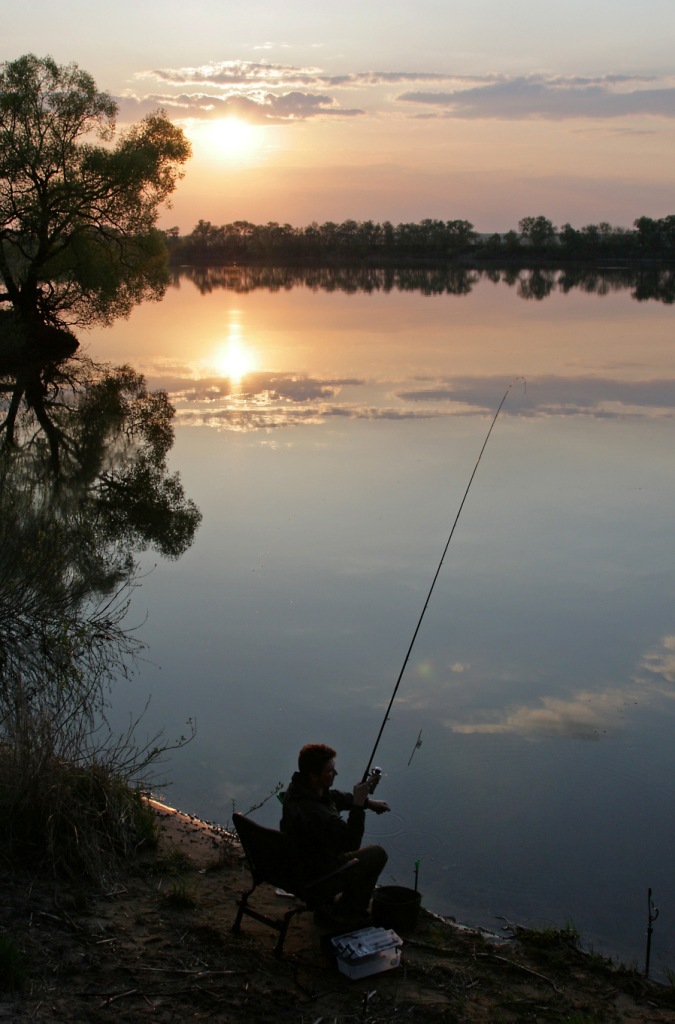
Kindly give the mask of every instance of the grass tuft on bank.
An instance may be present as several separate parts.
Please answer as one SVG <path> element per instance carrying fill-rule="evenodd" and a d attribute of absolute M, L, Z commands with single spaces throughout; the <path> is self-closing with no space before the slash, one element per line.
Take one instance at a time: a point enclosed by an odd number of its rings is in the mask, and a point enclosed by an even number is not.
<path fill-rule="evenodd" d="M 95 759 L 78 763 L 63 760 L 53 749 L 41 750 L 31 744 L 27 746 L 5 746 L 0 753 L 0 848 L 4 857 L 11 862 L 28 862 L 37 868 L 73 880 L 78 878 L 103 884 L 109 882 L 124 861 L 143 843 L 153 842 L 156 837 L 156 820 L 140 790 L 115 774 L 111 767 Z"/>

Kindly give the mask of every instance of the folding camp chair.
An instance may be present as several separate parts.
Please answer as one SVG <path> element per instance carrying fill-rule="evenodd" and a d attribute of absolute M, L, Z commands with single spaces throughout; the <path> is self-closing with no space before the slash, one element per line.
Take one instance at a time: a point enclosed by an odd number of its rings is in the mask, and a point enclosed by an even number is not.
<path fill-rule="evenodd" d="M 238 911 L 231 931 L 239 934 L 243 915 L 247 915 L 278 931 L 279 935 L 274 952 L 277 959 L 282 956 L 284 942 L 290 922 L 295 915 L 318 908 L 344 889 L 345 875 L 359 863 L 355 858 L 331 873 L 304 884 L 299 877 L 291 839 L 282 832 L 259 825 L 236 811 L 233 815 L 233 822 L 241 843 L 252 877 L 253 885 L 237 899 Z M 249 906 L 248 900 L 259 884 L 268 884 L 294 896 L 300 905 L 287 910 L 283 917 L 273 918 Z"/>

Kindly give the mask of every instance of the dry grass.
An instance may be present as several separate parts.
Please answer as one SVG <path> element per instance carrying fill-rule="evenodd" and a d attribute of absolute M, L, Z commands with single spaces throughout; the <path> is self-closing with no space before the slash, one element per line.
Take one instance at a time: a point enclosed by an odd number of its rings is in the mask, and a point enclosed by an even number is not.
<path fill-rule="evenodd" d="M 140 792 L 115 775 L 107 766 L 95 762 L 74 764 L 61 760 L 53 750 L 41 752 L 5 747 L 0 758 L 0 817 L 2 821 L 2 849 L 7 859 L 25 859 L 58 875 L 107 883 L 121 861 L 130 855 L 141 842 L 152 839 L 154 823 Z"/>
<path fill-rule="evenodd" d="M 154 817 L 142 797 L 143 785 L 150 783 L 153 769 L 169 745 L 158 742 L 157 737 L 141 748 L 134 740 L 135 723 L 121 736 L 114 735 L 106 724 L 99 684 L 72 686 L 52 682 L 39 692 L 27 692 L 18 676 L 9 688 L 6 675 L 0 701 L 0 853 L 8 863 L 25 860 L 54 876 L 86 879 L 103 887 L 111 883 L 120 865 L 142 844 L 153 840 L 156 829 Z"/>

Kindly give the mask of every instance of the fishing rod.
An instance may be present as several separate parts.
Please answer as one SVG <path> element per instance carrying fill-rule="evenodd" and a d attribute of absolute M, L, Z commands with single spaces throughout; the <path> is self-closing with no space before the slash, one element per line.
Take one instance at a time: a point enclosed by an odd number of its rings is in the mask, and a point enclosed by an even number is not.
<path fill-rule="evenodd" d="M 515 377 L 507 388 L 495 413 L 478 456 L 456 515 L 441 557 L 407 651 L 382 722 L 364 774 L 362 781 L 367 781 L 371 772 L 371 767 L 392 707 L 430 600 L 452 538 L 482 457 L 502 408 L 514 384 L 519 380 L 525 380 L 521 377 Z M 378 780 L 381 774 L 381 769 L 373 769 L 373 773 Z M 372 782 L 373 788 L 376 782 Z"/>

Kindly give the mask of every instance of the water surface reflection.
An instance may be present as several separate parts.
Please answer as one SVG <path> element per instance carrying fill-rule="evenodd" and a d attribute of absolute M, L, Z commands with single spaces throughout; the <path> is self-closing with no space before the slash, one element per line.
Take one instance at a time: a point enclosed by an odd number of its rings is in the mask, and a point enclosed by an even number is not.
<path fill-rule="evenodd" d="M 142 377 L 128 367 L 101 366 L 71 355 L 44 357 L 36 353 L 29 359 L 3 354 L 0 382 L 4 415 L 0 427 L 0 741 L 26 758 L 34 746 L 41 764 L 50 756 L 81 764 L 101 754 L 98 764 L 111 765 L 113 736 L 104 723 L 109 687 L 130 672 L 143 645 L 127 618 L 132 594 L 139 583 L 138 553 L 149 548 L 169 559 L 177 559 L 190 546 L 201 517 L 196 505 L 185 495 L 178 474 L 169 472 L 166 461 L 173 439 L 173 410 L 165 394 L 148 392 Z M 129 733 L 116 752 L 129 767 L 134 758 L 134 737 Z"/>
<path fill-rule="evenodd" d="M 524 301 L 523 276 L 495 281 L 487 274 L 401 290 L 369 272 L 368 290 L 341 290 L 324 275 L 221 269 L 181 277 L 161 306 L 147 307 L 91 342 L 117 361 L 131 358 L 176 404 L 177 428 L 172 460 L 205 516 L 195 543 L 177 565 L 161 562 L 142 587 L 153 663 L 145 665 L 138 700 L 151 691 L 164 722 L 199 721 L 198 741 L 172 763 L 169 799 L 210 818 L 227 821 L 233 804 L 247 808 L 290 777 L 296 752 L 306 741 L 327 741 L 339 751 L 342 780 L 360 777 L 449 529 L 496 406 L 514 376 L 527 381 L 513 388 L 483 459 L 377 755 L 386 770 L 381 792 L 398 815 L 388 871 L 402 885 L 410 882 L 413 861 L 421 859 L 420 885 L 430 905 L 474 923 L 494 925 L 497 914 L 519 921 L 571 919 L 594 946 L 637 961 L 643 954 L 645 892 L 651 885 L 661 909 L 653 961 L 667 964 L 675 945 L 675 892 L 670 861 L 675 770 L 673 549 L 675 362 L 672 309 L 667 298 L 642 303 L 643 282 L 621 271 L 571 280 L 560 272 L 527 277 L 529 294 L 547 293 L 544 301 Z M 241 341 L 255 355 L 256 367 L 235 380 L 206 367 L 234 321 Z M 273 824 L 279 813 L 271 802 L 257 816 Z M 387 822 L 371 821 L 372 836 Z"/>
<path fill-rule="evenodd" d="M 402 291 L 411 291 L 426 295 L 468 295 L 482 279 L 515 288 L 519 297 L 526 300 L 541 300 L 557 292 L 566 294 L 575 289 L 600 296 L 627 290 L 638 302 L 650 299 L 670 304 L 675 301 L 675 272 L 669 267 L 580 267 L 524 269 L 520 267 L 480 269 L 455 265 L 411 268 L 347 267 L 329 267 L 211 266 L 178 267 L 173 273 L 173 285 L 179 287 L 181 280 L 191 281 L 203 295 L 222 288 L 242 295 L 262 288 L 271 292 L 302 286 L 316 291 L 343 292 L 348 294 Z"/>

